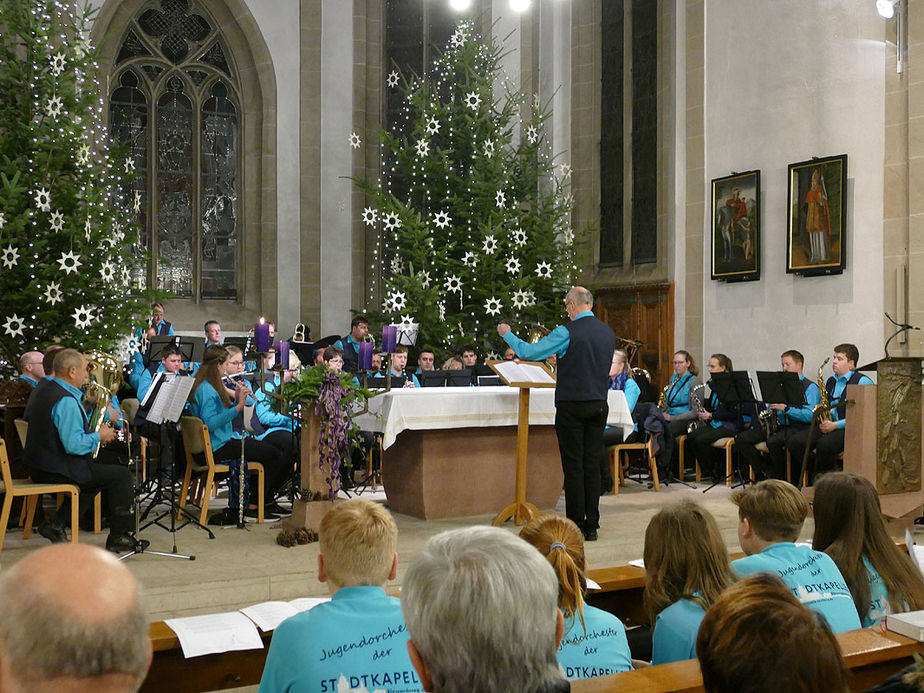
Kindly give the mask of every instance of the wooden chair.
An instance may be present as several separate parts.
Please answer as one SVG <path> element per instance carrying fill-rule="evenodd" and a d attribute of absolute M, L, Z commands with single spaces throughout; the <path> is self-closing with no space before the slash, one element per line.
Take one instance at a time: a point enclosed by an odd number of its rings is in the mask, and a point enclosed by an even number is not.
<path fill-rule="evenodd" d="M 79 532 L 78 505 L 79 491 L 77 486 L 70 484 L 45 484 L 35 483 L 30 480 L 13 479 L 6 451 L 5 442 L 0 438 L 0 492 L 4 493 L 3 505 L 0 514 L 0 551 L 2 548 L 14 497 L 30 497 L 29 509 L 23 538 L 29 538 L 35 507 L 35 500 L 41 495 L 47 493 L 65 493 L 71 495 L 71 543 L 77 543 Z"/>
<path fill-rule="evenodd" d="M 20 523 L 24 529 L 23 538 L 29 539 L 36 508 L 41 494 L 30 494 L 24 503 L 20 518 Z M 96 494 L 94 501 L 94 534 L 100 534 L 102 529 L 101 510 L 101 492 Z M 24 449 L 28 430 L 28 422 L 23 419 L 19 418 L 14 421 L 21 443 Z M 60 507 L 64 499 L 64 492 L 58 492 L 56 499 L 56 507 Z"/>
<path fill-rule="evenodd" d="M 199 523 L 204 525 L 208 517 L 207 511 L 212 492 L 215 486 L 215 474 L 230 472 L 229 465 L 215 463 L 208 428 L 198 417 L 182 416 L 180 421 L 187 464 L 181 488 L 179 506 L 182 508 L 186 506 L 193 471 L 204 476 L 205 481 L 201 489 L 201 509 Z M 264 469 L 262 464 L 255 462 L 248 462 L 248 469 L 251 474 L 256 473 L 258 480 L 258 523 L 264 523 Z M 197 464 L 192 455 L 202 453 L 206 464 Z"/>
<path fill-rule="evenodd" d="M 655 457 L 652 446 L 653 438 L 649 436 L 647 442 L 624 443 L 614 446 L 609 450 L 609 459 L 611 476 L 614 480 L 614 493 L 618 494 L 619 488 L 623 483 L 628 465 L 628 452 L 632 450 L 645 450 L 652 479 L 654 491 L 660 491 L 660 486 Z M 626 453 L 625 459 L 621 456 Z"/>
<path fill-rule="evenodd" d="M 684 479 L 685 471 L 685 442 L 687 439 L 687 434 L 683 434 L 675 439 L 675 444 L 678 449 L 678 479 L 682 481 Z M 698 460 L 695 460 L 695 480 L 699 483 L 701 480 L 701 468 Z"/>
<path fill-rule="evenodd" d="M 713 447 L 725 450 L 726 464 L 726 485 L 730 487 L 732 486 L 733 463 L 733 455 L 734 437 L 724 437 L 715 441 L 712 445 Z"/>

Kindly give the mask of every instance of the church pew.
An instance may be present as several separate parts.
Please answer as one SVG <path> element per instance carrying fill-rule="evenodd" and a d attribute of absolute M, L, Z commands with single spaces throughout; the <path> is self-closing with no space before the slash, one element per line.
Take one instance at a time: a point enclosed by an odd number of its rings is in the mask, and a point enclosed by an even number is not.
<path fill-rule="evenodd" d="M 868 628 L 836 634 L 846 662 L 852 673 L 851 691 L 863 691 L 879 683 L 911 663 L 913 654 L 924 652 L 924 644 L 904 637 L 895 633 Z M 645 692 L 666 693 L 692 692 L 704 690 L 698 660 L 688 660 L 669 664 L 644 668 L 628 672 L 572 682 L 571 693 L 639 693 Z"/>

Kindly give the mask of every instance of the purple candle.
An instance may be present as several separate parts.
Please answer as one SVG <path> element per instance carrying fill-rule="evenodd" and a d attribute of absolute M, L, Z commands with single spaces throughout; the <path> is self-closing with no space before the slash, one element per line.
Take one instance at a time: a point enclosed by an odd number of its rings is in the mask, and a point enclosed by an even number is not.
<path fill-rule="evenodd" d="M 254 332 L 255 348 L 257 352 L 265 353 L 269 351 L 270 340 L 269 335 L 269 324 L 264 322 L 261 317 L 261 321 L 254 325 Z"/>
<path fill-rule="evenodd" d="M 373 343 L 369 342 L 361 342 L 359 345 L 359 368 L 362 370 L 370 370 L 372 366 Z"/>
<path fill-rule="evenodd" d="M 393 325 L 383 325 L 382 347 L 382 351 L 386 353 L 393 353 L 395 350 L 397 342 L 397 326 Z"/>
<path fill-rule="evenodd" d="M 289 353 L 290 345 L 288 341 L 277 341 L 275 344 L 275 364 L 282 367 L 285 371 L 289 369 Z"/>

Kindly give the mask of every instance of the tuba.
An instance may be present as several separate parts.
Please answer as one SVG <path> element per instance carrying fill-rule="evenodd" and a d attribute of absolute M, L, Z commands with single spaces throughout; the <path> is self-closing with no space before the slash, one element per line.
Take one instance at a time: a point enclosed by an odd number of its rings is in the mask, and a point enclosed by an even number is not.
<path fill-rule="evenodd" d="M 821 411 L 817 418 L 818 421 L 828 421 L 832 420 L 831 411 L 826 409 L 830 404 L 824 378 L 824 368 L 831 358 L 827 357 L 818 369 L 817 382 L 820 392 L 821 399 L 819 404 L 815 406 L 813 413 Z"/>
<path fill-rule="evenodd" d="M 107 408 L 122 383 L 122 370 L 121 365 L 115 357 L 97 350 L 93 350 L 86 354 L 87 362 L 87 368 L 90 379 L 87 390 L 89 396 L 96 399 L 95 408 L 90 419 L 90 431 L 98 434 L 103 424 Z M 100 446 L 99 443 L 91 456 L 95 459 L 98 455 Z"/>
<path fill-rule="evenodd" d="M 538 343 L 543 338 L 550 334 L 550 330 L 546 327 L 541 325 L 537 325 L 530 330 L 526 341 L 531 344 Z"/>

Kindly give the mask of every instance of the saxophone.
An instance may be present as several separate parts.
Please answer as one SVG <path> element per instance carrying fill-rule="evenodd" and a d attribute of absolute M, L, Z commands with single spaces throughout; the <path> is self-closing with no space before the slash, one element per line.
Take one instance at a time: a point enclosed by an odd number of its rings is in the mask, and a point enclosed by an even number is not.
<path fill-rule="evenodd" d="M 697 417 L 690 422 L 687 427 L 687 435 L 691 434 L 705 424 L 705 423 L 698 415 L 706 411 L 701 398 L 696 395 L 696 390 L 705 390 L 705 384 L 700 384 L 693 388 L 692 392 L 690 394 L 696 408 L 697 412 Z"/>
<path fill-rule="evenodd" d="M 818 369 L 817 382 L 820 392 L 820 403 L 813 408 L 813 413 L 824 410 L 817 418 L 818 421 L 828 421 L 832 420 L 831 411 L 826 409 L 829 405 L 829 400 L 827 391 L 825 386 L 824 375 L 824 368 L 831 358 L 827 357 Z"/>
<path fill-rule="evenodd" d="M 658 410 L 665 410 L 667 405 L 667 393 L 673 383 L 669 382 L 662 388 L 660 392 L 657 403 Z"/>

